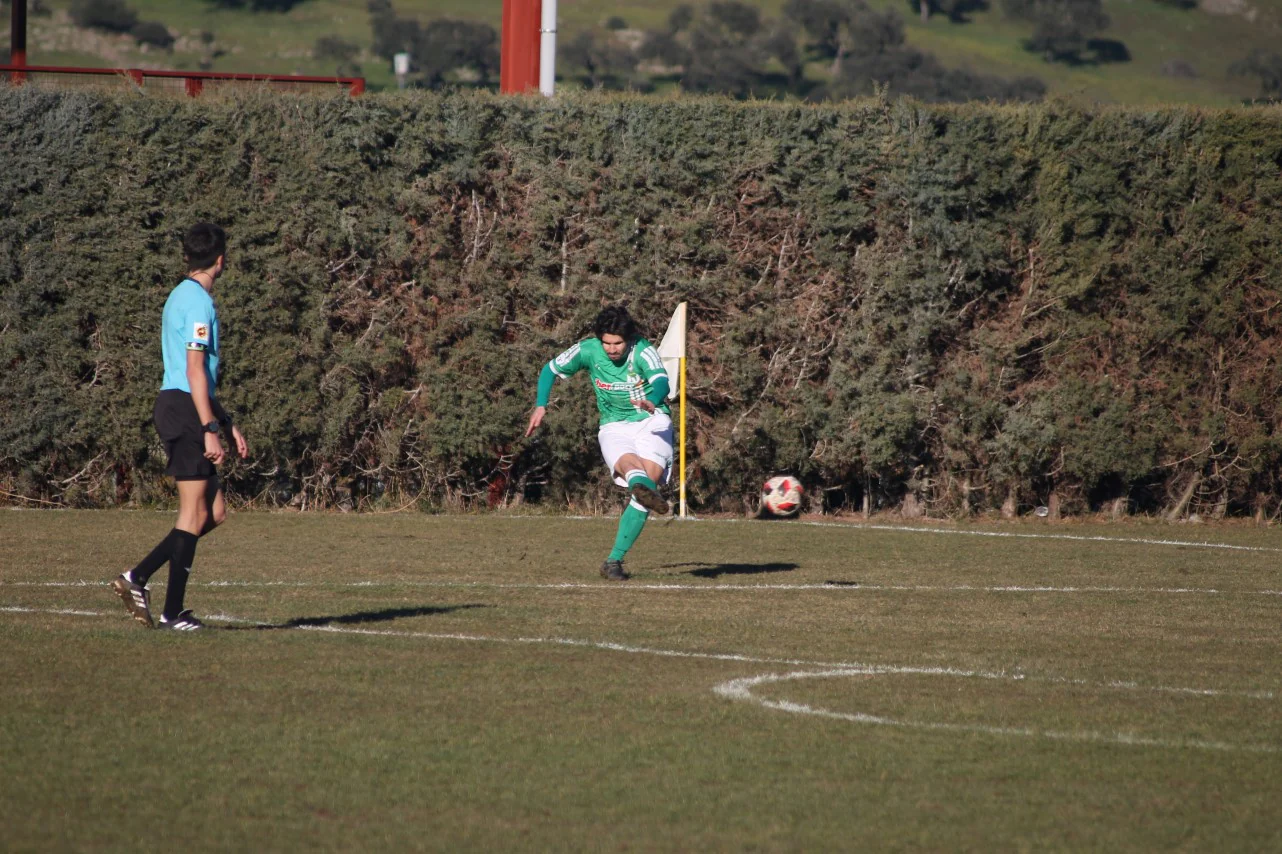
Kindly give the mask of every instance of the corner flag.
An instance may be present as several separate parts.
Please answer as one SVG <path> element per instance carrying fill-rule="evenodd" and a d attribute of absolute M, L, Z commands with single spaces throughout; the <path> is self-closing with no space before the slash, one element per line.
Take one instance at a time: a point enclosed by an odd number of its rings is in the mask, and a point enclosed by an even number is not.
<path fill-rule="evenodd" d="M 679 495 L 679 514 L 681 518 L 687 517 L 686 502 L 686 385 L 685 381 L 686 363 L 687 302 L 677 306 L 661 341 L 658 350 L 669 379 L 668 400 L 679 398 L 679 464 L 678 473 Z"/>

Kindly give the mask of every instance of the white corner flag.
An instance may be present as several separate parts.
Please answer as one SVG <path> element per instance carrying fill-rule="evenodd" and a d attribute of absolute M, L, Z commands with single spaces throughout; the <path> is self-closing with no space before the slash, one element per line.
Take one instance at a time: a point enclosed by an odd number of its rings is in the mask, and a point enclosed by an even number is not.
<path fill-rule="evenodd" d="M 677 306 L 658 348 L 659 353 L 669 380 L 668 400 L 679 399 L 679 464 L 678 473 L 679 495 L 679 514 L 681 518 L 687 517 L 686 498 L 686 385 L 685 381 L 686 353 L 687 303 L 683 302 Z"/>
<path fill-rule="evenodd" d="M 668 375 L 670 388 L 668 395 L 669 400 L 677 399 L 680 387 L 680 363 L 686 356 L 685 345 L 687 304 L 683 302 L 677 306 L 658 348 L 665 369 Z"/>

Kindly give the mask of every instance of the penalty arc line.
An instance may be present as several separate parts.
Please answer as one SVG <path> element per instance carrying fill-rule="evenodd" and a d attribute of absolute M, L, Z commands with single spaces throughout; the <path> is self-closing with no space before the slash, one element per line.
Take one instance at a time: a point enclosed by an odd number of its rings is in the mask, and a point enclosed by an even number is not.
<path fill-rule="evenodd" d="M 785 700 L 770 700 L 756 696 L 750 689 L 758 686 L 799 680 L 885 674 L 899 672 L 864 668 L 843 668 L 821 671 L 800 671 L 782 674 L 769 674 L 731 680 L 715 686 L 714 692 L 729 699 L 751 702 L 768 709 L 861 724 L 927 731 L 1041 738 L 1058 741 L 1078 742 L 1172 749 L 1190 748 L 1228 752 L 1275 754 L 1282 752 L 1277 746 L 1258 744 L 1238 744 L 1200 739 L 1177 741 L 1117 732 L 1039 730 L 1034 728 L 903 720 L 860 713 L 839 712 Z"/>

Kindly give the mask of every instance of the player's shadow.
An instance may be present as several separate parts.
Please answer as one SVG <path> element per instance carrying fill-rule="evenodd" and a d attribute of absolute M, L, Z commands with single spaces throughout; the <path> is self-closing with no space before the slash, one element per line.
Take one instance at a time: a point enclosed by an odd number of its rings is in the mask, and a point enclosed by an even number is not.
<path fill-rule="evenodd" d="M 259 624 L 243 626 L 226 626 L 225 630 L 270 630 L 333 625 L 356 625 L 386 622 L 403 618 L 444 614 L 467 609 L 493 607 L 492 605 L 476 604 L 466 604 L 450 606 L 427 606 L 408 608 L 395 608 L 331 616 L 309 617 L 299 617 L 277 624 Z"/>
<path fill-rule="evenodd" d="M 701 578 L 717 578 L 724 575 L 747 575 L 786 572 L 798 569 L 799 565 L 794 563 L 778 562 L 753 564 L 743 563 L 718 563 L 695 562 L 667 565 L 660 568 L 669 569 L 679 569 L 683 567 L 697 567 L 678 574 L 683 574 Z"/>

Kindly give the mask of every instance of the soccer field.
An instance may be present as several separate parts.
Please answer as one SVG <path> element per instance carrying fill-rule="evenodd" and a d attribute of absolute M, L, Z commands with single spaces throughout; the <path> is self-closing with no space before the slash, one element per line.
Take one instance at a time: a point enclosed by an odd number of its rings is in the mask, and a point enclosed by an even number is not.
<path fill-rule="evenodd" d="M 633 581 L 609 584 L 596 575 L 617 523 L 609 518 L 238 513 L 200 545 L 186 603 L 216 629 L 188 635 L 143 630 L 106 587 L 172 527 L 172 513 L 0 510 L 0 850 L 1155 850 L 1254 851 L 1282 849 L 1282 534 L 1277 529 L 1153 524 L 856 525 L 728 520 L 650 522 L 627 562 Z M 163 598 L 164 569 L 153 580 L 153 609 Z"/>

